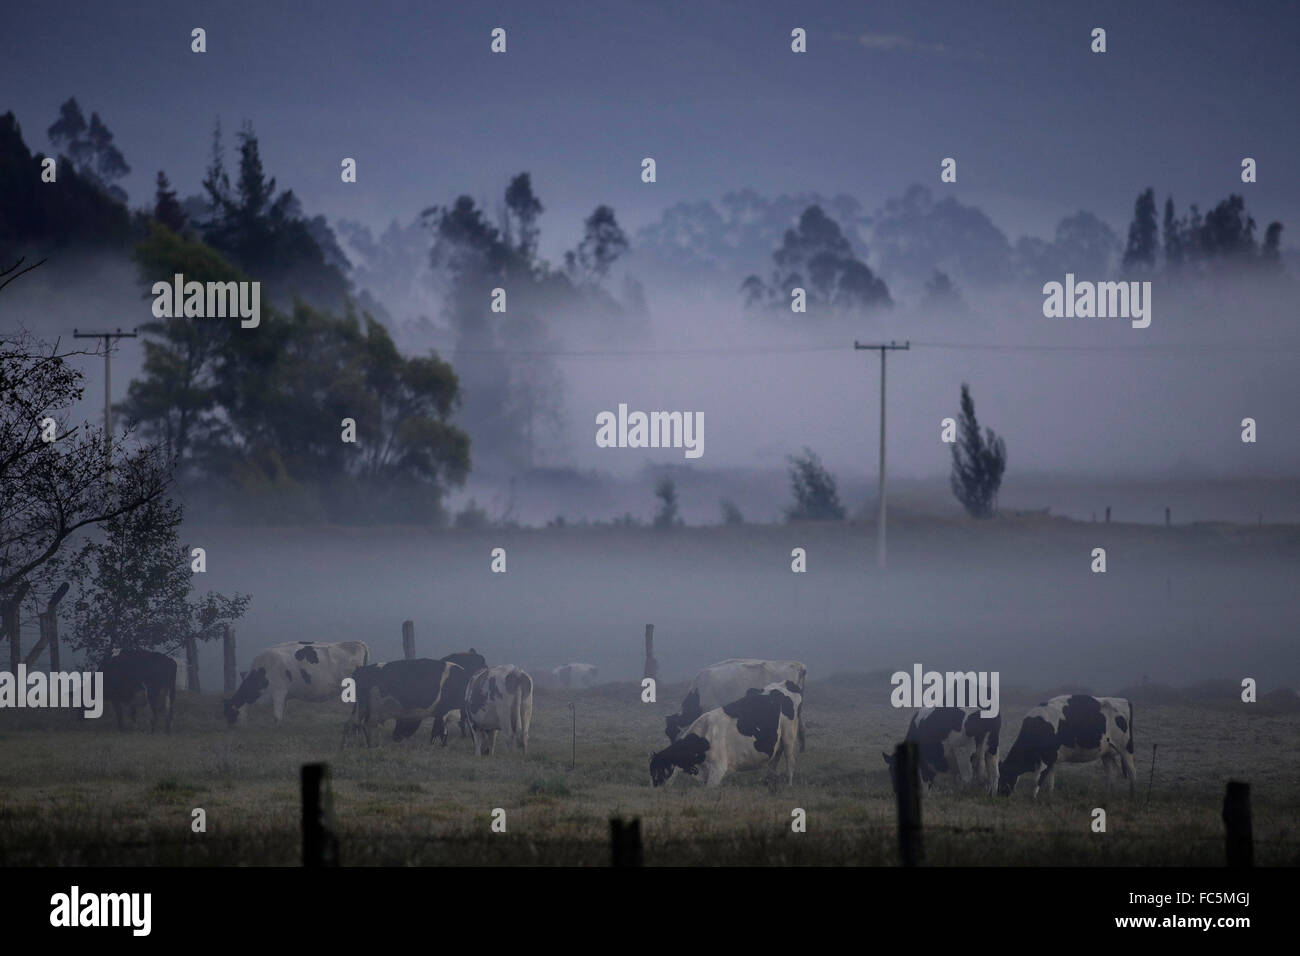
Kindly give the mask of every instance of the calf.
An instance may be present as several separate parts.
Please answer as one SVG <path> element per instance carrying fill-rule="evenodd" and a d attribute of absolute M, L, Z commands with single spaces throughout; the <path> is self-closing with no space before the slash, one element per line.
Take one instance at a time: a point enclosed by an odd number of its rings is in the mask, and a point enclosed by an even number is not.
<path fill-rule="evenodd" d="M 441 712 L 440 708 L 449 697 L 446 689 L 454 683 L 454 675 L 465 673 L 459 665 L 444 660 L 410 659 L 360 667 L 352 675 L 356 683 L 356 699 L 352 716 L 344 727 L 343 742 L 360 730 L 364 735 L 367 747 L 371 745 L 371 728 L 391 718 L 401 722 L 413 722 L 416 729 L 423 719 Z"/>
<path fill-rule="evenodd" d="M 223 701 L 223 709 L 229 725 L 234 726 L 252 705 L 260 701 L 269 701 L 273 710 L 274 721 L 277 726 L 282 721 L 287 699 L 297 699 L 312 702 L 339 700 L 342 680 L 368 662 L 369 647 L 361 641 L 333 643 L 303 641 L 270 647 L 257 655 L 234 695 Z"/>
<path fill-rule="evenodd" d="M 489 757 L 494 751 L 498 731 L 508 731 L 526 758 L 533 705 L 533 680 L 527 673 L 513 665 L 500 665 L 480 670 L 470 678 L 465 698 L 465 715 L 478 753 Z"/>
<path fill-rule="evenodd" d="M 964 787 L 972 781 L 981 782 L 990 795 L 996 794 L 999 772 L 998 756 L 1001 716 L 984 717 L 978 708 L 939 707 L 925 707 L 913 714 L 904 741 L 916 743 L 920 764 L 920 775 L 928 790 L 939 773 L 956 773 Z M 893 754 L 883 753 L 884 761 L 889 768 L 895 792 L 899 792 Z"/>
<path fill-rule="evenodd" d="M 1035 798 L 1043 785 L 1052 793 L 1058 762 L 1083 763 L 1101 759 L 1108 788 L 1114 766 L 1117 760 L 1129 785 L 1130 795 L 1135 794 L 1135 777 L 1132 703 L 1125 698 L 1066 695 L 1053 698 L 1031 709 L 1023 720 L 1018 736 L 1000 767 L 999 795 L 1009 796 L 1021 775 L 1032 770 L 1035 774 L 1033 794 Z"/>
<path fill-rule="evenodd" d="M 151 651 L 134 649 L 117 652 L 103 664 L 104 695 L 114 706 L 119 731 L 123 730 L 122 709 L 129 705 L 131 720 L 134 725 L 137 708 L 137 695 L 143 692 L 146 696 L 151 712 L 150 733 L 155 732 L 160 713 L 165 714 L 165 732 L 170 733 L 176 689 L 177 662 L 170 656 Z"/>
<path fill-rule="evenodd" d="M 666 733 L 670 741 L 675 741 L 684 729 L 705 712 L 744 697 L 749 689 L 763 687 L 771 683 L 790 682 L 797 686 L 801 701 L 806 683 L 806 669 L 802 662 L 753 659 L 730 659 L 707 666 L 696 675 L 683 699 L 680 712 L 666 718 Z M 800 712 L 798 724 L 798 740 L 800 752 L 804 750 L 804 733 Z"/>
<path fill-rule="evenodd" d="M 651 755 L 650 770 L 652 786 L 662 786 L 678 768 L 691 775 L 703 774 L 705 786 L 716 787 L 729 772 L 767 767 L 770 773 L 775 772 L 782 756 L 786 762 L 789 783 L 793 782 L 795 755 L 802 690 L 792 681 L 770 683 L 761 689 L 752 688 L 741 698 L 701 715 L 666 749 Z"/>

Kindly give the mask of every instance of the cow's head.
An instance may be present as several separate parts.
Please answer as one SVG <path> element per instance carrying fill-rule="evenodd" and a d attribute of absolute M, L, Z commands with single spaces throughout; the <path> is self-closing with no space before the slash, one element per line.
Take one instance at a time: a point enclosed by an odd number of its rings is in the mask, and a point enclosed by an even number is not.
<path fill-rule="evenodd" d="M 676 741 L 667 748 L 657 753 L 651 753 L 650 768 L 651 783 L 655 787 L 662 786 L 672 775 L 675 769 L 680 768 L 690 775 L 698 774 L 700 766 L 704 761 L 709 745 L 705 739 L 696 734 L 692 733 Z"/>
<path fill-rule="evenodd" d="M 239 719 L 241 711 L 244 707 L 255 702 L 261 694 L 269 685 L 264 666 L 249 671 L 233 696 L 222 701 L 224 715 L 229 726 L 235 726 Z"/>
<path fill-rule="evenodd" d="M 999 769 L 999 777 L 997 791 L 998 795 L 1004 797 L 1009 797 L 1015 788 L 1018 777 L 1018 775 L 1010 772 Z"/>

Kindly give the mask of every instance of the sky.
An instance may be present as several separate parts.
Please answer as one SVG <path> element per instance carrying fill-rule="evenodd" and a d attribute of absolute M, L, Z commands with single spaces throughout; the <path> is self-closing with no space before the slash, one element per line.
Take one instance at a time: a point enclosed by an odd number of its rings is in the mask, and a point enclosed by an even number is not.
<path fill-rule="evenodd" d="M 958 159 L 957 198 L 982 206 L 1009 235 L 1048 235 L 1059 217 L 1086 207 L 1123 230 L 1137 193 L 1148 184 L 1203 206 L 1238 188 L 1241 157 L 1257 159 L 1260 181 L 1249 187 L 1249 207 L 1266 218 L 1300 223 L 1300 186 L 1289 168 L 1300 147 L 1294 91 L 1300 87 L 1300 7 L 1293 3 L 1170 2 L 1062 4 L 679 2 L 645 4 L 316 2 L 311 4 L 164 2 L 101 5 L 50 1 L 10 9 L 0 44 L 6 107 L 15 111 L 30 144 L 46 147 L 44 132 L 68 95 L 102 115 L 134 170 L 124 184 L 136 204 L 149 200 L 158 167 L 186 192 L 197 192 L 218 116 L 229 134 L 247 119 L 258 132 L 267 169 L 296 191 L 308 212 L 382 225 L 463 193 L 494 201 L 510 175 L 527 168 L 547 208 L 545 240 L 570 245 L 594 203 L 607 201 L 633 229 L 678 200 L 711 198 L 745 185 L 763 192 L 849 192 L 872 208 L 916 180 L 935 184 L 942 157 Z M 338 165 L 345 155 L 358 160 L 358 184 L 341 184 Z M 658 183 L 640 182 L 640 160 L 650 155 L 658 162 Z M 808 53 L 790 52 L 792 28 L 808 30 Z M 206 29 L 208 53 L 190 52 L 190 30 Z M 507 30 L 507 53 L 490 53 L 490 31 Z M 1107 53 L 1090 53 L 1090 32 L 1107 29 Z"/>
<path fill-rule="evenodd" d="M 1 108 L 14 110 L 32 149 L 49 149 L 44 133 L 69 95 L 102 116 L 134 171 L 123 183 L 137 207 L 150 201 L 160 167 L 184 196 L 198 191 L 219 117 L 231 166 L 234 132 L 247 120 L 258 133 L 265 170 L 298 195 L 307 214 L 359 220 L 377 229 L 467 192 L 492 213 L 510 176 L 527 169 L 544 204 L 542 253 L 554 261 L 580 238 L 581 221 L 598 202 L 611 205 L 630 234 L 678 201 L 715 200 L 727 191 L 850 193 L 871 211 L 917 182 L 980 208 L 1009 236 L 1050 235 L 1061 217 L 1087 208 L 1124 236 L 1136 195 L 1147 186 L 1203 209 L 1237 191 L 1260 224 L 1281 219 L 1284 246 L 1295 247 L 1300 200 L 1293 158 L 1300 154 L 1300 4 L 1152 0 L 1139 4 L 729 2 L 585 3 L 139 3 L 104 5 L 49 1 L 8 10 L 0 38 Z M 1213 345 L 1235 337 L 1254 344 L 1294 331 L 1294 302 L 1181 302 L 1162 293 L 1146 343 L 1202 349 L 1191 356 L 917 350 L 900 359 L 890 385 L 896 475 L 945 474 L 946 450 L 935 443 L 939 419 L 954 412 L 958 383 L 970 381 L 983 419 L 1009 436 L 1017 469 L 1106 474 L 1177 470 L 1192 462 L 1211 473 L 1292 474 L 1300 464 L 1300 443 L 1284 417 L 1294 406 L 1294 352 L 1224 358 Z M 651 456 L 614 455 L 593 445 L 594 415 L 625 401 L 634 408 L 702 409 L 709 421 L 705 464 L 779 466 L 785 455 L 811 443 L 833 467 L 869 475 L 874 469 L 876 379 L 863 355 L 759 356 L 720 366 L 712 359 L 642 363 L 566 361 L 570 433 L 554 459 L 587 467 L 637 469 Z M 1003 313 L 977 327 L 916 328 L 899 312 L 883 324 L 836 335 L 837 348 L 854 336 L 1113 347 L 1137 341 L 1120 325 L 1045 326 L 1037 296 L 982 307 Z M 757 336 L 729 288 L 724 308 L 702 303 L 695 289 L 650 289 L 655 347 L 713 347 Z M 1267 418 L 1270 440 L 1244 459 L 1238 424 L 1245 415 Z M 1246 155 L 1258 161 L 1258 182 L 1242 184 L 1239 164 Z M 940 160 L 957 159 L 958 183 L 939 183 Z M 358 182 L 340 182 L 342 158 L 358 160 Z M 807 30 L 808 53 L 791 53 L 790 33 Z M 1093 28 L 1107 30 L 1107 53 L 1090 52 Z M 490 52 L 491 31 L 506 29 L 507 53 Z M 207 53 L 190 52 L 194 27 L 206 29 Z M 657 162 L 657 182 L 641 182 L 641 160 Z"/>

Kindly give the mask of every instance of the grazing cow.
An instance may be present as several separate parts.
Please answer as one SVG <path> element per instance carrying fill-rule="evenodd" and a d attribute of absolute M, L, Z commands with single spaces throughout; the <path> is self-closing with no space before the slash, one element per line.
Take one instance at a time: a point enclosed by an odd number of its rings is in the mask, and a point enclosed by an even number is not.
<path fill-rule="evenodd" d="M 798 687 L 801 701 L 805 692 L 806 668 L 801 662 L 751 659 L 729 659 L 709 666 L 697 673 L 682 701 L 680 713 L 669 716 L 666 720 L 666 733 L 670 741 L 675 741 L 683 730 L 706 711 L 716 708 L 745 696 L 748 690 L 761 688 L 771 683 L 789 681 Z M 804 751 L 804 732 L 801 718 L 798 722 L 799 751 Z"/>
<path fill-rule="evenodd" d="M 772 774 L 783 756 L 786 761 L 789 783 L 793 782 L 795 754 L 802 689 L 791 680 L 749 689 L 744 697 L 709 711 L 698 718 L 666 749 L 651 755 L 650 770 L 652 786 L 662 786 L 678 767 L 691 775 L 703 774 L 703 782 L 710 787 L 718 786 L 727 773 L 767 767 Z"/>
<path fill-rule="evenodd" d="M 500 665 L 480 670 L 470 678 L 465 698 L 465 713 L 477 753 L 487 756 L 493 755 L 498 731 L 508 731 L 526 758 L 533 705 L 533 680 L 527 673 L 513 665 Z"/>
<path fill-rule="evenodd" d="M 114 706 L 119 731 L 123 730 L 122 710 L 125 705 L 129 707 L 131 720 L 134 726 L 138 704 L 137 697 L 142 691 L 146 696 L 151 712 L 150 732 L 154 734 L 160 713 L 165 713 L 165 731 L 170 732 L 176 689 L 176 661 L 170 656 L 152 651 L 131 649 L 115 653 L 103 664 L 104 696 Z"/>
<path fill-rule="evenodd" d="M 557 683 L 564 687 L 587 688 L 593 686 L 597 673 L 597 668 L 593 665 L 585 663 L 571 663 L 553 668 L 551 673 Z"/>
<path fill-rule="evenodd" d="M 278 726 L 283 719 L 286 701 L 290 699 L 318 702 L 340 699 L 342 681 L 368 662 L 369 648 L 364 642 L 356 641 L 333 643 L 304 641 L 273 646 L 257 654 L 234 696 L 223 701 L 223 709 L 229 725 L 234 726 L 246 708 L 259 701 L 269 701 L 273 709 L 274 722 Z"/>
<path fill-rule="evenodd" d="M 1136 778 L 1134 759 L 1132 704 L 1128 699 L 1112 697 L 1096 697 L 1075 694 L 1055 697 L 1031 709 L 1023 720 L 1018 736 L 1000 767 L 999 795 L 1009 796 L 1021 774 L 1035 772 L 1034 798 L 1044 784 L 1052 792 L 1058 762 L 1083 763 L 1101 759 L 1108 788 L 1117 759 L 1129 783 L 1130 795 L 1135 794 Z"/>
<path fill-rule="evenodd" d="M 925 707 L 914 713 L 905 736 L 905 742 L 915 742 L 920 760 L 920 775 L 928 790 L 939 773 L 956 773 L 964 786 L 972 781 L 981 782 L 990 795 L 996 794 L 999 772 L 998 756 L 1001 716 L 984 717 L 978 708 L 938 707 Z M 883 753 L 884 761 L 889 768 L 895 792 L 899 791 L 895 771 L 893 754 Z"/>
<path fill-rule="evenodd" d="M 176 662 L 177 668 L 175 686 L 175 691 L 184 691 L 188 690 L 188 663 L 184 655 L 172 654 L 167 656 Z M 121 652 L 121 648 L 114 648 L 111 652 L 112 657 L 118 656 Z"/>
<path fill-rule="evenodd" d="M 359 667 L 352 675 L 356 682 L 356 700 L 352 715 L 344 728 L 343 742 L 359 730 L 364 734 L 367 747 L 371 745 L 371 728 L 393 718 L 400 723 L 412 723 L 416 729 L 423 719 L 444 712 L 449 701 L 448 689 L 457 682 L 464 686 L 464 670 L 459 665 L 444 660 L 406 659 Z"/>
<path fill-rule="evenodd" d="M 486 659 L 471 647 L 468 652 L 459 652 L 442 657 L 440 661 L 458 664 L 461 670 L 452 672 L 444 689 L 437 709 L 433 716 L 433 725 L 430 741 L 440 740 L 444 747 L 447 743 L 447 722 L 458 722 L 462 737 L 468 736 L 466 721 L 463 715 L 463 704 L 470 676 L 477 671 L 486 667 Z M 421 719 L 395 721 L 392 739 L 398 741 L 411 736 L 418 730 Z"/>

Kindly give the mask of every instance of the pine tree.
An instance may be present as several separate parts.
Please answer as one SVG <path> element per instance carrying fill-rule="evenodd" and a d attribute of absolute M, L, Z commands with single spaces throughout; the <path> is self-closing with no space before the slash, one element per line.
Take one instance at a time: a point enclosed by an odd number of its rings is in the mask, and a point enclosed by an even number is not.
<path fill-rule="evenodd" d="M 1006 464 L 1006 453 L 1004 441 L 988 428 L 981 434 L 968 384 L 963 383 L 961 389 L 961 412 L 959 420 L 960 439 L 952 448 L 953 464 L 950 482 L 953 493 L 971 517 L 988 519 L 996 513 L 998 493 Z"/>
<path fill-rule="evenodd" d="M 1129 228 L 1127 245 L 1124 253 L 1122 265 L 1125 272 L 1146 270 L 1151 271 L 1155 265 L 1158 233 L 1154 192 L 1152 188 L 1148 188 L 1138 196 L 1135 205 L 1134 219 Z"/>
<path fill-rule="evenodd" d="M 154 219 L 175 233 L 180 233 L 185 225 L 187 218 L 182 210 L 175 191 L 170 189 L 170 184 L 164 172 L 160 170 L 157 175 L 154 214 Z"/>

